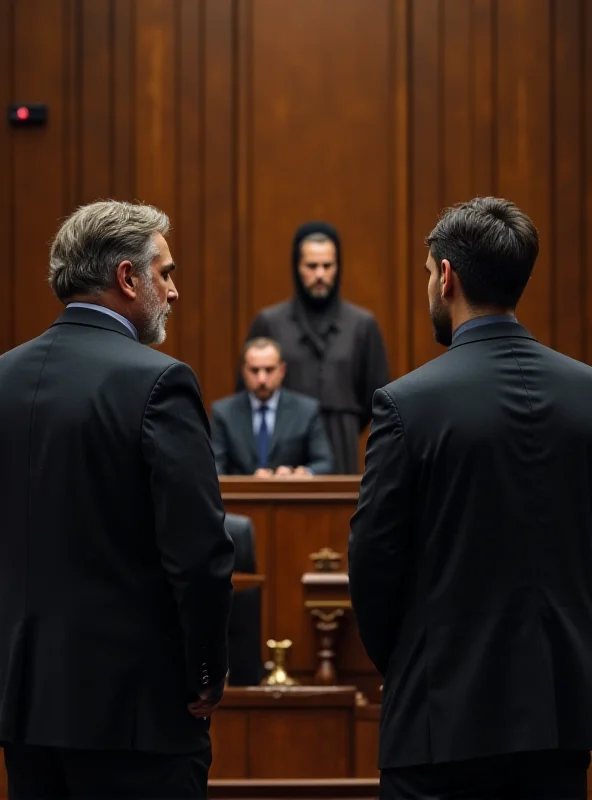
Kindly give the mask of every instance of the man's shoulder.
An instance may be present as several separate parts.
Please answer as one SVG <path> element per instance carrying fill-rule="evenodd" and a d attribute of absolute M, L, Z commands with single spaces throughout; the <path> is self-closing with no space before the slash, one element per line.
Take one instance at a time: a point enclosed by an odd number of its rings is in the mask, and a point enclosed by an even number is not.
<path fill-rule="evenodd" d="M 340 300 L 341 308 L 341 313 L 344 317 L 364 323 L 364 322 L 369 323 L 375 321 L 376 319 L 375 315 L 368 309 L 362 306 L 357 305 L 345 300 Z"/>
<path fill-rule="evenodd" d="M 238 405 L 244 402 L 247 392 L 245 390 L 218 399 L 212 403 L 212 413 L 221 416 L 226 416 L 232 413 L 236 409 Z"/>
<path fill-rule="evenodd" d="M 450 363 L 450 358 L 451 352 L 448 351 L 418 367 L 394 380 L 382 387 L 385 392 L 393 399 L 398 396 L 404 395 L 411 391 L 423 390 L 428 391 L 436 385 L 441 385 L 442 380 L 449 374 L 448 367 Z"/>
<path fill-rule="evenodd" d="M 171 367 L 176 366 L 190 374 L 194 373 L 190 366 L 163 352 L 141 344 L 126 335 L 106 330 L 86 328 L 85 333 L 92 338 L 101 341 L 98 337 L 104 337 L 104 346 L 97 347 L 88 340 L 77 339 L 69 334 L 65 342 L 65 356 L 62 361 L 63 370 L 72 369 L 71 363 L 80 363 L 84 356 L 84 340 L 91 345 L 92 357 L 87 360 L 89 369 L 123 372 L 130 374 L 147 373 L 156 377 L 168 371 Z M 40 335 L 8 351 L 0 356 L 0 368 L 27 363 L 35 364 L 43 353 L 50 354 L 56 343 L 64 344 L 63 331 L 56 325 L 50 328 Z M 71 362 L 67 354 L 71 355 Z"/>
<path fill-rule="evenodd" d="M 281 396 L 283 396 L 285 401 L 302 412 L 302 413 L 313 414 L 319 411 L 320 405 L 319 401 L 312 397 L 296 391 L 283 388 L 281 390 Z"/>
<path fill-rule="evenodd" d="M 561 375 L 588 383 L 592 383 L 592 366 L 585 363 L 537 342 L 536 344 L 546 364 L 555 368 Z"/>
<path fill-rule="evenodd" d="M 282 318 L 291 312 L 292 304 L 292 300 L 288 299 L 261 309 L 256 316 L 258 318 L 263 318 L 271 321 L 275 319 Z"/>

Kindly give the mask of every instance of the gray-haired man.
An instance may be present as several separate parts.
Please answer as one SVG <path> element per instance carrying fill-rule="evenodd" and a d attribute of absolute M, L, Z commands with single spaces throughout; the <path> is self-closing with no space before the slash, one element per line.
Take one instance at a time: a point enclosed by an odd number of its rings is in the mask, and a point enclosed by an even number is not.
<path fill-rule="evenodd" d="M 205 797 L 211 754 L 207 718 L 220 700 L 227 667 L 226 631 L 232 590 L 233 546 L 227 534 L 205 412 L 196 378 L 190 367 L 143 345 L 163 342 L 166 320 L 178 295 L 172 276 L 174 265 L 165 239 L 168 217 L 153 207 L 103 201 L 79 209 L 61 226 L 50 252 L 50 285 L 67 307 L 47 333 L 0 357 L 0 502 L 4 510 L 0 536 L 0 740 L 4 745 L 11 800 L 34 797 Z"/>

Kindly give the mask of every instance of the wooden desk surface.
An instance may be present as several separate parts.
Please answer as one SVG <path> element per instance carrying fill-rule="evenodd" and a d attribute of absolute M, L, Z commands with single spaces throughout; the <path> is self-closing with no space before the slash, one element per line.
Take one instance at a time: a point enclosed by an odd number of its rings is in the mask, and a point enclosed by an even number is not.
<path fill-rule="evenodd" d="M 293 644 L 287 655 L 288 673 L 303 683 L 311 683 L 317 664 L 317 644 L 314 622 L 306 608 L 302 576 L 314 570 L 310 555 L 324 547 L 329 547 L 343 555 L 342 571 L 347 569 L 347 550 L 351 516 L 356 510 L 361 476 L 317 476 L 310 478 L 259 479 L 251 477 L 221 477 L 220 484 L 225 507 L 228 512 L 247 515 L 252 519 L 255 529 L 257 556 L 257 571 L 266 576 L 262 592 L 262 622 L 263 660 L 268 661 L 270 654 L 264 643 L 270 638 L 292 640 Z M 336 663 L 339 670 L 338 682 L 357 686 L 373 700 L 379 701 L 380 679 L 363 651 L 351 615 L 348 611 L 342 621 Z"/>

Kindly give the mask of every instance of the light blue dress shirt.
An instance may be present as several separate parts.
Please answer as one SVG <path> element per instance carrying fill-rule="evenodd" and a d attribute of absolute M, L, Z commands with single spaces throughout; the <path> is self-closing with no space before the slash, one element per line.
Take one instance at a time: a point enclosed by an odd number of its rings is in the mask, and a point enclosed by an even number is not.
<path fill-rule="evenodd" d="M 67 308 L 85 308 L 100 312 L 110 316 L 124 325 L 133 335 L 136 340 L 138 340 L 138 332 L 134 325 L 126 318 L 120 314 L 112 310 L 101 305 L 81 302 L 74 302 L 67 304 Z"/>
<path fill-rule="evenodd" d="M 277 410 L 280 394 L 278 389 L 266 402 L 262 402 L 251 393 L 249 395 L 252 411 L 253 434 L 257 438 L 261 424 L 261 415 L 258 411 L 262 405 L 268 406 L 265 415 L 266 424 L 270 439 L 273 434 L 275 425 Z"/>

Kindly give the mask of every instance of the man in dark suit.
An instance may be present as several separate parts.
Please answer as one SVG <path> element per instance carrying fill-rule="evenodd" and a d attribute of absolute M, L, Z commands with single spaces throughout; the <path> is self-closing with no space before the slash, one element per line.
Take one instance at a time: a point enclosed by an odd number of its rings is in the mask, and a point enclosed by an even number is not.
<path fill-rule="evenodd" d="M 61 227 L 51 249 L 50 283 L 67 307 L 48 332 L 0 357 L 0 502 L 4 513 L 0 533 L 0 742 L 4 745 L 10 798 L 204 798 L 211 753 L 207 719 L 221 698 L 227 667 L 227 625 L 232 592 L 233 545 L 224 527 L 224 515 L 209 437 L 209 425 L 195 375 L 188 366 L 146 346 L 164 341 L 166 320 L 177 294 L 172 275 L 175 267 L 166 242 L 168 217 L 150 206 L 105 201 L 78 209 Z"/>
<path fill-rule="evenodd" d="M 246 389 L 234 395 L 215 402 L 212 407 L 212 441 L 218 473 L 228 475 L 254 475 L 261 477 L 296 475 L 302 476 L 331 473 L 333 468 L 332 452 L 322 422 L 318 401 L 281 387 L 286 370 L 279 344 L 267 338 L 259 338 L 246 343 L 243 349 L 242 375 Z"/>
<path fill-rule="evenodd" d="M 592 730 L 592 369 L 539 344 L 513 315 L 538 255 L 538 235 L 530 219 L 509 201 L 482 197 L 446 211 L 427 239 L 430 312 L 437 340 L 450 348 L 445 354 L 376 392 L 358 509 L 352 520 L 349 559 L 351 596 L 362 639 L 369 655 L 384 678 L 380 742 L 381 798 L 499 798 L 584 800 Z"/>

